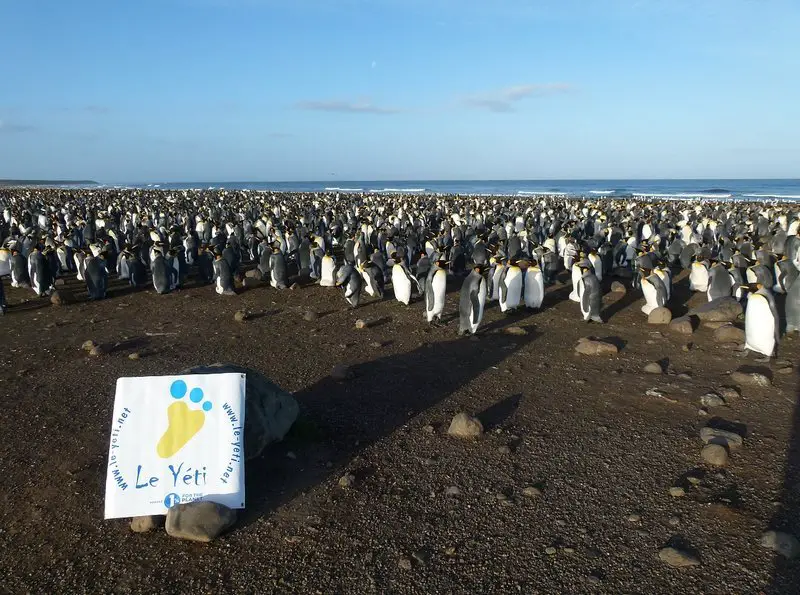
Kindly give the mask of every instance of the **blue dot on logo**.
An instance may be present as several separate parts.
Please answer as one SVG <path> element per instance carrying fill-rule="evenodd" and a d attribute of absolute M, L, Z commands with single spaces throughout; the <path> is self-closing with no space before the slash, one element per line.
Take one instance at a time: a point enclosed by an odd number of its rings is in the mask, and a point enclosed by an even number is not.
<path fill-rule="evenodd" d="M 171 493 L 166 496 L 164 500 L 164 504 L 166 508 L 170 508 L 180 503 L 181 498 L 179 494 Z"/>
<path fill-rule="evenodd" d="M 190 393 L 190 400 L 194 403 L 198 403 L 202 401 L 204 396 L 203 390 L 199 388 L 193 388 Z"/>
<path fill-rule="evenodd" d="M 172 383 L 170 389 L 170 393 L 173 398 L 178 399 L 184 397 L 187 391 L 187 387 L 186 383 L 182 380 L 177 380 Z"/>
<path fill-rule="evenodd" d="M 202 407 L 204 411 L 208 412 L 209 411 L 210 411 L 212 407 L 212 403 L 210 401 L 206 401 L 208 402 L 203 403 Z"/>

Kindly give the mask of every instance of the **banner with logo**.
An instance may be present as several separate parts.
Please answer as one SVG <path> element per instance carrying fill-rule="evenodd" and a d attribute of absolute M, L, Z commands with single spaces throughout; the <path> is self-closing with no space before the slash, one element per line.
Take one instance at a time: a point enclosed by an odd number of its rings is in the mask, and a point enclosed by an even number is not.
<path fill-rule="evenodd" d="M 245 374 L 230 373 L 224 374 L 121 378 L 117 382 L 112 422 L 106 485 L 105 519 L 165 514 L 168 508 L 177 504 L 203 500 L 213 501 L 238 510 L 245 507 L 244 470 Z"/>

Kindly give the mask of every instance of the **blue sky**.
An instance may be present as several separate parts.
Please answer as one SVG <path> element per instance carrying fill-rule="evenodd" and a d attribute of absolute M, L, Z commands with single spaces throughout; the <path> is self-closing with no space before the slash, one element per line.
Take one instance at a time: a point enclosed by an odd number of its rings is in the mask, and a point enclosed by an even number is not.
<path fill-rule="evenodd" d="M 800 177 L 800 2 L 793 0 L 141 0 L 130 2 L 101 0 L 0 0 L 0 178 L 89 178 L 104 182 L 285 180 L 762 177 Z"/>

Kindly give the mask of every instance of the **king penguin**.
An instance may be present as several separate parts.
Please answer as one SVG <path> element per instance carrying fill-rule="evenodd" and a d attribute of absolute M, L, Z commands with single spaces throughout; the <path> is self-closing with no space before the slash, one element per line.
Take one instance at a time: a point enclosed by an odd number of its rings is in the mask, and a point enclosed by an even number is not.
<path fill-rule="evenodd" d="M 26 288 L 30 287 L 30 278 L 27 263 L 25 259 L 18 249 L 16 247 L 11 250 L 10 264 L 11 286 L 14 288 Z"/>
<path fill-rule="evenodd" d="M 444 309 L 445 301 L 447 277 L 447 260 L 439 259 L 431 269 L 426 280 L 425 300 L 426 302 L 426 317 L 428 322 L 438 326 Z"/>
<path fill-rule="evenodd" d="M 401 303 L 407 306 L 410 302 L 412 293 L 412 288 L 417 284 L 416 279 L 413 278 L 407 266 L 403 260 L 399 258 L 396 252 L 391 255 L 395 263 L 392 267 L 392 273 L 391 277 L 393 290 L 396 300 Z"/>
<path fill-rule="evenodd" d="M 578 282 L 580 287 L 580 306 L 584 321 L 591 322 L 604 323 L 600 315 L 602 300 L 602 293 L 600 283 L 591 266 L 588 262 L 584 262 L 579 265 L 582 273 L 581 277 Z"/>
<path fill-rule="evenodd" d="M 800 331 L 800 282 L 796 277 L 789 283 L 784 285 L 786 293 L 785 309 L 786 325 L 786 333 L 795 332 Z"/>
<path fill-rule="evenodd" d="M 270 286 L 277 289 L 285 289 L 289 287 L 286 258 L 281 250 L 279 245 L 273 245 L 272 249 L 272 253 L 269 258 Z"/>
<path fill-rule="evenodd" d="M 690 289 L 697 292 L 704 292 L 708 291 L 709 275 L 708 267 L 707 263 L 699 259 L 697 259 L 692 263 L 689 277 Z"/>
<path fill-rule="evenodd" d="M 325 287 L 334 287 L 336 283 L 335 274 L 336 263 L 334 258 L 328 250 L 322 258 L 321 263 L 319 285 Z"/>
<path fill-rule="evenodd" d="M 507 267 L 505 267 L 500 278 L 500 297 L 499 301 L 502 312 L 512 311 L 518 307 L 522 300 L 523 279 L 521 270 L 516 259 L 512 259 Z"/>
<path fill-rule="evenodd" d="M 171 290 L 173 281 L 172 276 L 175 272 L 165 259 L 159 250 L 154 250 L 151 262 L 151 268 L 153 285 L 158 294 L 166 294 Z"/>
<path fill-rule="evenodd" d="M 756 291 L 749 294 L 745 314 L 745 348 L 768 357 L 773 357 L 777 348 L 779 333 L 779 321 L 773 296 L 760 282 L 756 287 Z"/>
<path fill-rule="evenodd" d="M 667 301 L 666 290 L 662 280 L 658 275 L 654 274 L 644 277 L 644 269 L 642 269 L 641 287 L 645 298 L 645 304 L 642 308 L 642 312 L 647 315 L 657 308 L 666 306 Z"/>
<path fill-rule="evenodd" d="M 364 282 L 364 288 L 370 297 L 377 297 L 382 299 L 384 294 L 384 276 L 381 268 L 370 261 L 368 261 L 361 264 L 359 268 Z"/>
<path fill-rule="evenodd" d="M 707 289 L 707 296 L 709 302 L 717 298 L 732 295 L 733 285 L 733 280 L 727 269 L 722 263 L 718 262 L 712 265 L 709 270 L 709 279 Z"/>
<path fill-rule="evenodd" d="M 487 296 L 487 288 L 486 281 L 482 273 L 482 266 L 477 264 L 472 269 L 465 279 L 460 291 L 459 302 L 459 334 L 475 334 L 482 320 Z"/>
<path fill-rule="evenodd" d="M 540 309 L 544 298 L 544 280 L 542 272 L 539 265 L 535 264 L 526 268 L 524 279 L 524 300 L 527 308 L 536 309 Z"/>
<path fill-rule="evenodd" d="M 774 264 L 774 268 L 775 284 L 773 290 L 777 293 L 786 293 L 797 278 L 800 272 L 794 264 L 784 255 L 781 259 Z"/>
<path fill-rule="evenodd" d="M 344 285 L 345 291 L 344 295 L 345 299 L 352 308 L 358 308 L 360 301 L 360 296 L 363 283 L 362 276 L 351 263 L 347 263 L 339 269 L 337 273 L 336 285 L 340 286 Z"/>
<path fill-rule="evenodd" d="M 217 294 L 229 296 L 235 295 L 234 282 L 233 274 L 227 261 L 219 250 L 216 250 L 214 263 L 213 267 L 214 271 L 215 290 Z"/>
<path fill-rule="evenodd" d="M 35 245 L 28 257 L 28 272 L 32 288 L 38 297 L 43 297 L 50 291 L 52 284 L 52 277 L 49 265 L 46 258 L 42 253 L 38 245 Z"/>
<path fill-rule="evenodd" d="M 108 285 L 108 275 L 105 263 L 100 256 L 88 256 L 85 262 L 85 280 L 90 300 L 98 300 L 105 299 Z"/>

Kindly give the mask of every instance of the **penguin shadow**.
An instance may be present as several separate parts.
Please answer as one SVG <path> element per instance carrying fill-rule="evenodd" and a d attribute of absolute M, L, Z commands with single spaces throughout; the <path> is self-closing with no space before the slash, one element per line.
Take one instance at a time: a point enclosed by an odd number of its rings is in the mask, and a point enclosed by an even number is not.
<path fill-rule="evenodd" d="M 38 297 L 15 303 L 11 302 L 7 304 L 8 307 L 5 315 L 10 315 L 16 313 L 36 311 L 47 307 L 51 305 L 49 298 L 39 298 Z"/>
<path fill-rule="evenodd" d="M 601 317 L 607 322 L 614 318 L 616 315 L 630 307 L 641 299 L 643 299 L 641 295 L 627 284 L 625 284 L 626 288 L 626 293 L 611 303 L 601 311 Z M 616 295 L 609 292 L 604 295 Z"/>
<path fill-rule="evenodd" d="M 246 474 L 247 508 L 241 513 L 240 522 L 245 526 L 273 513 L 286 503 L 320 484 L 331 482 L 347 474 L 355 475 L 357 489 L 359 478 L 369 473 L 369 464 L 359 456 L 377 442 L 399 431 L 422 433 L 415 418 L 457 392 L 475 378 L 522 350 L 534 340 L 535 333 L 518 336 L 492 333 L 483 335 L 478 343 L 464 337 L 421 346 L 407 353 L 388 355 L 351 366 L 348 380 L 336 380 L 329 375 L 294 394 L 301 408 L 300 417 L 284 441 L 270 446 L 258 458 L 248 461 Z M 483 412 L 487 425 L 498 424 L 512 415 L 520 403 L 516 394 Z M 443 418 L 430 422 L 445 428 L 451 414 L 443 414 Z M 330 498 L 337 499 L 342 495 L 334 489 Z M 292 458 L 287 457 L 287 451 L 293 452 Z"/>
<path fill-rule="evenodd" d="M 116 343 L 108 350 L 113 353 L 141 350 L 149 346 L 151 340 L 147 337 L 138 337 L 127 340 Z"/>
<path fill-rule="evenodd" d="M 800 539 L 800 372 L 795 376 L 796 398 L 792 417 L 790 438 L 787 447 L 787 454 L 783 482 L 777 508 L 765 530 L 773 530 L 788 533 Z M 797 586 L 800 582 L 800 565 L 780 554 L 774 554 L 774 568 L 771 582 L 763 591 L 768 595 L 777 595 L 785 593 L 796 592 Z"/>
<path fill-rule="evenodd" d="M 702 560 L 696 548 L 694 548 L 686 537 L 682 535 L 674 535 L 665 543 L 663 547 L 669 547 L 674 548 L 692 556 L 698 560 Z"/>
<path fill-rule="evenodd" d="M 476 415 L 483 425 L 485 430 L 489 431 L 501 426 L 513 417 L 520 405 L 523 395 L 519 393 L 505 398 Z"/>

